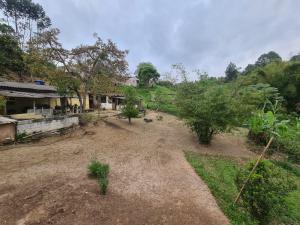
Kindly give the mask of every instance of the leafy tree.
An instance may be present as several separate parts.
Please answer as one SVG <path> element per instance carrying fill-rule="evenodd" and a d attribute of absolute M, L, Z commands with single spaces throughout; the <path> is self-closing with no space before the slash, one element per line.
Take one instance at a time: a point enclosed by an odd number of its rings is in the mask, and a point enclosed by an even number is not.
<path fill-rule="evenodd" d="M 160 75 L 157 71 L 157 70 L 152 63 L 140 63 L 137 67 L 137 69 L 135 73 L 137 76 L 139 80 L 139 84 L 142 86 L 149 86 L 150 82 L 155 82 L 159 79 Z"/>
<path fill-rule="evenodd" d="M 238 77 L 239 73 L 238 69 L 236 65 L 234 63 L 230 62 L 226 69 L 225 73 L 226 77 L 225 79 L 228 83 L 228 81 L 232 81 L 236 79 Z"/>
<path fill-rule="evenodd" d="M 125 99 L 125 104 L 122 109 L 122 113 L 127 119 L 128 117 L 129 124 L 131 124 L 131 119 L 137 117 L 139 112 L 138 108 L 136 106 L 138 105 L 139 101 L 137 93 L 135 88 L 131 87 L 126 87 L 124 91 Z"/>
<path fill-rule="evenodd" d="M 89 91 L 97 91 L 97 86 L 103 77 L 107 77 L 108 76 L 117 81 L 120 77 L 124 77 L 127 73 L 128 64 L 125 58 L 128 52 L 120 50 L 117 48 L 116 44 L 109 40 L 105 42 L 100 38 L 96 36 L 96 42 L 92 45 L 82 45 L 69 51 L 63 48 L 62 44 L 58 40 L 58 35 L 60 31 L 58 29 L 54 29 L 42 33 L 36 38 L 35 38 L 32 44 L 45 58 L 55 65 L 59 65 L 62 69 L 60 70 L 68 80 L 68 77 L 72 82 L 65 83 L 71 85 L 66 89 L 73 90 L 79 98 L 80 105 L 82 112 L 86 99 L 85 97 Z M 58 82 L 53 82 L 57 84 L 62 77 L 58 76 Z"/>
<path fill-rule="evenodd" d="M 251 175 L 247 185 L 244 190 L 241 196 L 243 200 L 243 204 L 248 208 L 250 212 L 256 219 L 260 221 L 260 224 L 268 224 L 272 218 L 277 217 L 280 213 L 284 212 L 287 207 L 285 203 L 285 197 L 292 191 L 296 189 L 296 185 L 293 179 L 285 174 L 281 170 L 268 160 L 263 160 L 257 165 L 255 172 Z M 238 188 L 241 188 L 255 164 L 255 161 L 251 161 L 248 165 L 237 174 L 236 183 Z"/>
<path fill-rule="evenodd" d="M 4 24 L 0 24 L 0 74 L 4 74 L 10 71 L 19 73 L 20 74 L 24 69 L 24 64 L 22 56 L 22 51 L 19 47 L 17 41 L 12 34 L 13 30 L 12 28 Z"/>
<path fill-rule="evenodd" d="M 261 67 L 258 67 L 248 74 L 240 78 L 239 81 L 245 85 L 250 85 L 262 83 L 268 84 L 273 87 L 278 89 L 279 93 L 283 96 L 285 101 L 286 101 L 287 107 L 290 111 L 295 110 L 297 102 L 300 102 L 300 62 L 273 62 Z"/>
<path fill-rule="evenodd" d="M 292 62 L 297 62 L 298 61 L 299 63 L 300 59 L 300 54 L 298 54 L 293 56 L 292 56 L 290 60 Z"/>
<path fill-rule="evenodd" d="M 197 135 L 200 143 L 209 144 L 211 141 L 214 134 L 224 131 L 235 125 L 239 124 L 239 113 L 237 109 L 239 108 L 235 98 L 233 98 L 231 90 L 226 85 L 218 85 L 215 81 L 209 80 L 202 80 L 193 83 L 191 82 L 185 82 L 179 85 L 177 95 L 177 103 L 180 116 L 186 120 L 187 124 Z"/>
<path fill-rule="evenodd" d="M 279 54 L 273 51 L 271 51 L 268 53 L 262 54 L 257 60 L 255 63 L 256 66 L 265 66 L 270 63 L 278 62 L 282 62 L 282 59 Z"/>

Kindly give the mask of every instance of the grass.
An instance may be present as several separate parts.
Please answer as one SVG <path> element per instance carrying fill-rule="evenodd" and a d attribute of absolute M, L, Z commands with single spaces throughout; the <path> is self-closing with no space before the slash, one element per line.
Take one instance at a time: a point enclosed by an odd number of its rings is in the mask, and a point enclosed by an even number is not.
<path fill-rule="evenodd" d="M 233 202 L 238 192 L 235 183 L 235 178 L 239 169 L 242 165 L 233 159 L 217 156 L 202 155 L 186 152 L 186 158 L 188 161 L 194 168 L 196 172 L 206 183 L 210 189 L 220 207 L 233 225 L 243 224 L 247 225 L 258 224 L 251 216 L 243 207 L 234 205 Z M 288 225 L 300 224 L 300 188 L 290 194 L 287 198 L 288 208 L 286 211 L 285 215 L 276 220 L 281 224 L 290 224 Z M 287 163 L 279 162 L 273 162 L 283 169 L 290 175 L 296 177 L 298 187 L 300 187 L 300 170 Z"/>
<path fill-rule="evenodd" d="M 100 189 L 100 193 L 103 195 L 105 195 L 107 193 L 108 183 L 109 165 L 100 163 L 96 160 L 92 160 L 88 167 L 89 172 L 92 176 L 97 178 L 98 180 L 98 184 Z"/>
<path fill-rule="evenodd" d="M 138 95 L 143 99 L 143 103 L 146 108 L 153 110 L 159 109 L 159 111 L 165 112 L 174 115 L 178 115 L 178 110 L 175 104 L 175 96 L 176 92 L 175 88 L 156 85 L 152 87 L 149 87 L 145 88 L 139 87 L 137 89 Z M 161 96 L 162 100 L 160 104 L 157 104 L 157 102 L 155 102 L 155 96 L 158 92 Z"/>

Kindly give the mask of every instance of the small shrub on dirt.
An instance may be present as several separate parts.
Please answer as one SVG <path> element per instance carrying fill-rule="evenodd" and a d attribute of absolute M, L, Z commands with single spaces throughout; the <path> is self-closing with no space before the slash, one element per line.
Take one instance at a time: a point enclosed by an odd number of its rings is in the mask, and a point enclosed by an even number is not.
<path fill-rule="evenodd" d="M 99 178 L 98 180 L 98 184 L 100 188 L 102 196 L 103 194 L 104 196 L 107 192 L 108 183 L 108 179 L 106 178 Z"/>
<path fill-rule="evenodd" d="M 295 182 L 292 177 L 285 173 L 278 167 L 271 162 L 267 160 L 262 160 L 259 164 L 254 173 L 251 177 L 241 196 L 243 200 L 243 205 L 247 208 L 254 218 L 255 218 L 262 224 L 269 224 L 271 218 L 275 218 L 282 214 L 287 207 L 285 199 L 291 191 L 295 190 L 296 186 Z M 244 183 L 253 167 L 256 161 L 251 161 L 246 167 L 245 169 L 241 169 L 237 175 L 236 182 L 238 188 L 240 189 Z"/>
<path fill-rule="evenodd" d="M 94 121 L 94 116 L 90 114 L 86 114 L 88 113 L 84 114 L 81 114 L 79 118 L 79 122 L 80 126 L 85 126 L 89 123 Z"/>
<path fill-rule="evenodd" d="M 100 188 L 101 192 L 101 194 L 106 194 L 108 185 L 108 177 L 107 179 L 109 172 L 109 165 L 107 164 L 103 164 L 99 162 L 96 160 L 92 160 L 89 166 L 88 167 L 90 174 L 98 179 L 98 184 Z"/>

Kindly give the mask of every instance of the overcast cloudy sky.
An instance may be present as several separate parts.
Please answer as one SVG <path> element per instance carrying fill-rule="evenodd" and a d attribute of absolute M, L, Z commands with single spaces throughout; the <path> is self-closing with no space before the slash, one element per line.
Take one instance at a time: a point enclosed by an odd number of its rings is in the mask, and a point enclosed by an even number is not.
<path fill-rule="evenodd" d="M 274 50 L 284 58 L 288 58 L 292 55 L 300 52 L 300 0 L 294 0 L 55 0 L 34 0 L 41 4 L 53 21 L 53 25 L 61 30 L 61 40 L 68 49 L 83 43 L 90 43 L 94 40 L 92 36 L 95 31 L 104 39 L 111 38 L 120 48 L 129 50 L 128 60 L 130 65 L 130 70 L 134 71 L 137 64 L 142 61 L 151 61 L 161 73 L 169 70 L 171 64 L 182 63 L 190 70 L 199 69 L 207 72 L 211 75 L 222 76 L 227 65 L 231 61 L 242 67 L 254 62 L 262 53 Z"/>

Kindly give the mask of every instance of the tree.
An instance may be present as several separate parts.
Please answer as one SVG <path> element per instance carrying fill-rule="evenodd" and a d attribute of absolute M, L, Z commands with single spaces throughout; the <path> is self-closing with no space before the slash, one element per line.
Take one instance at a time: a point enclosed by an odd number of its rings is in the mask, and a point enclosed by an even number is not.
<path fill-rule="evenodd" d="M 218 85 L 215 81 L 207 79 L 195 82 L 185 82 L 179 85 L 176 99 L 179 110 L 179 115 L 186 120 L 187 125 L 197 134 L 200 143 L 206 144 L 210 144 L 211 141 L 214 134 L 227 130 L 231 127 L 239 124 L 239 120 L 240 118 L 238 110 L 239 109 L 237 99 L 233 97 L 232 91 L 226 85 Z"/>
<path fill-rule="evenodd" d="M 243 85 L 253 85 L 261 83 L 269 84 L 271 86 L 278 89 L 279 93 L 283 96 L 286 103 L 287 109 L 290 111 L 295 110 L 296 104 L 300 102 L 300 62 L 296 61 L 284 62 L 279 62 L 275 62 L 269 63 L 264 66 L 258 67 L 245 76 L 241 77 L 238 81 L 245 84 Z"/>
<path fill-rule="evenodd" d="M 257 60 L 255 63 L 256 66 L 264 66 L 270 63 L 282 62 L 282 59 L 279 54 L 273 51 L 271 51 L 268 53 L 262 54 Z"/>
<path fill-rule="evenodd" d="M 23 49 L 27 40 L 31 40 L 34 33 L 39 33 L 51 26 L 51 20 L 46 14 L 42 6 L 37 3 L 32 2 L 32 0 L 0 0 L 0 8 L 3 12 L 6 17 L 6 22 L 8 26 L 10 23 L 14 23 L 15 35 L 19 42 L 21 48 Z"/>
<path fill-rule="evenodd" d="M 225 73 L 226 77 L 225 80 L 228 82 L 235 80 L 238 77 L 239 73 L 237 66 L 234 63 L 230 62 L 226 69 Z"/>
<path fill-rule="evenodd" d="M 299 63 L 300 59 L 300 54 L 298 54 L 293 56 L 292 56 L 290 60 L 292 62 L 297 62 L 298 61 Z"/>
<path fill-rule="evenodd" d="M 83 111 L 86 99 L 85 97 L 89 91 L 93 91 L 97 92 L 97 84 L 101 81 L 100 77 L 109 77 L 116 81 L 127 75 L 128 64 L 125 58 L 128 52 L 127 50 L 123 51 L 118 49 L 115 43 L 110 40 L 105 42 L 100 38 L 96 36 L 96 42 L 92 45 L 82 45 L 69 51 L 63 48 L 62 44 L 58 40 L 59 29 L 52 29 L 41 34 L 36 38 L 32 44 L 43 56 L 54 64 L 62 68 L 60 71 L 73 82 L 66 82 L 70 85 L 67 89 L 72 90 L 78 96 L 81 110 Z M 57 80 L 61 79 L 59 76 Z"/>
<path fill-rule="evenodd" d="M 293 179 L 285 174 L 281 170 L 268 160 L 263 160 L 257 165 L 255 172 L 251 175 L 247 185 L 244 190 L 241 196 L 243 200 L 243 204 L 248 208 L 250 212 L 255 218 L 259 220 L 260 224 L 269 224 L 271 217 L 277 217 L 279 213 L 284 212 L 286 208 L 285 197 L 292 191 L 296 189 L 295 183 Z M 236 181 L 237 187 L 240 188 L 243 186 L 244 182 L 248 176 L 255 164 L 255 161 L 251 161 L 248 165 L 237 174 Z"/>
<path fill-rule="evenodd" d="M 124 91 L 125 99 L 125 104 L 122 109 L 122 113 L 127 119 L 128 117 L 129 124 L 131 124 L 131 120 L 132 118 L 136 118 L 138 115 L 139 111 L 137 107 L 139 100 L 137 94 L 136 89 L 132 87 L 126 87 Z"/>
<path fill-rule="evenodd" d="M 140 63 L 137 67 L 137 69 L 135 73 L 137 76 L 139 80 L 139 84 L 142 86 L 149 86 L 150 82 L 155 82 L 159 79 L 160 75 L 157 71 L 157 70 L 152 63 Z"/>
<path fill-rule="evenodd" d="M 100 92 L 103 92 L 103 85 L 101 85 L 101 78 L 105 79 L 106 82 L 108 77 L 111 79 L 111 83 L 115 82 L 116 83 L 123 80 L 126 75 L 127 77 L 128 65 L 126 58 L 128 52 L 127 50 L 123 51 L 118 49 L 117 45 L 109 39 L 106 43 L 99 37 L 95 34 L 96 42 L 92 45 L 82 45 L 76 48 L 71 51 L 72 58 L 71 58 L 73 66 L 72 66 L 79 75 L 78 77 L 82 83 L 83 93 L 85 97 L 89 91 L 95 91 L 94 95 Z M 83 105 L 85 105 L 86 97 L 83 100 Z M 100 88 L 97 91 L 97 86 Z"/>
<path fill-rule="evenodd" d="M 1 75 L 6 73 L 10 71 L 15 72 L 19 74 L 24 70 L 24 64 L 22 56 L 22 51 L 19 47 L 17 41 L 12 34 L 13 33 L 13 29 L 9 26 L 4 24 L 0 24 L 0 73 Z"/>

